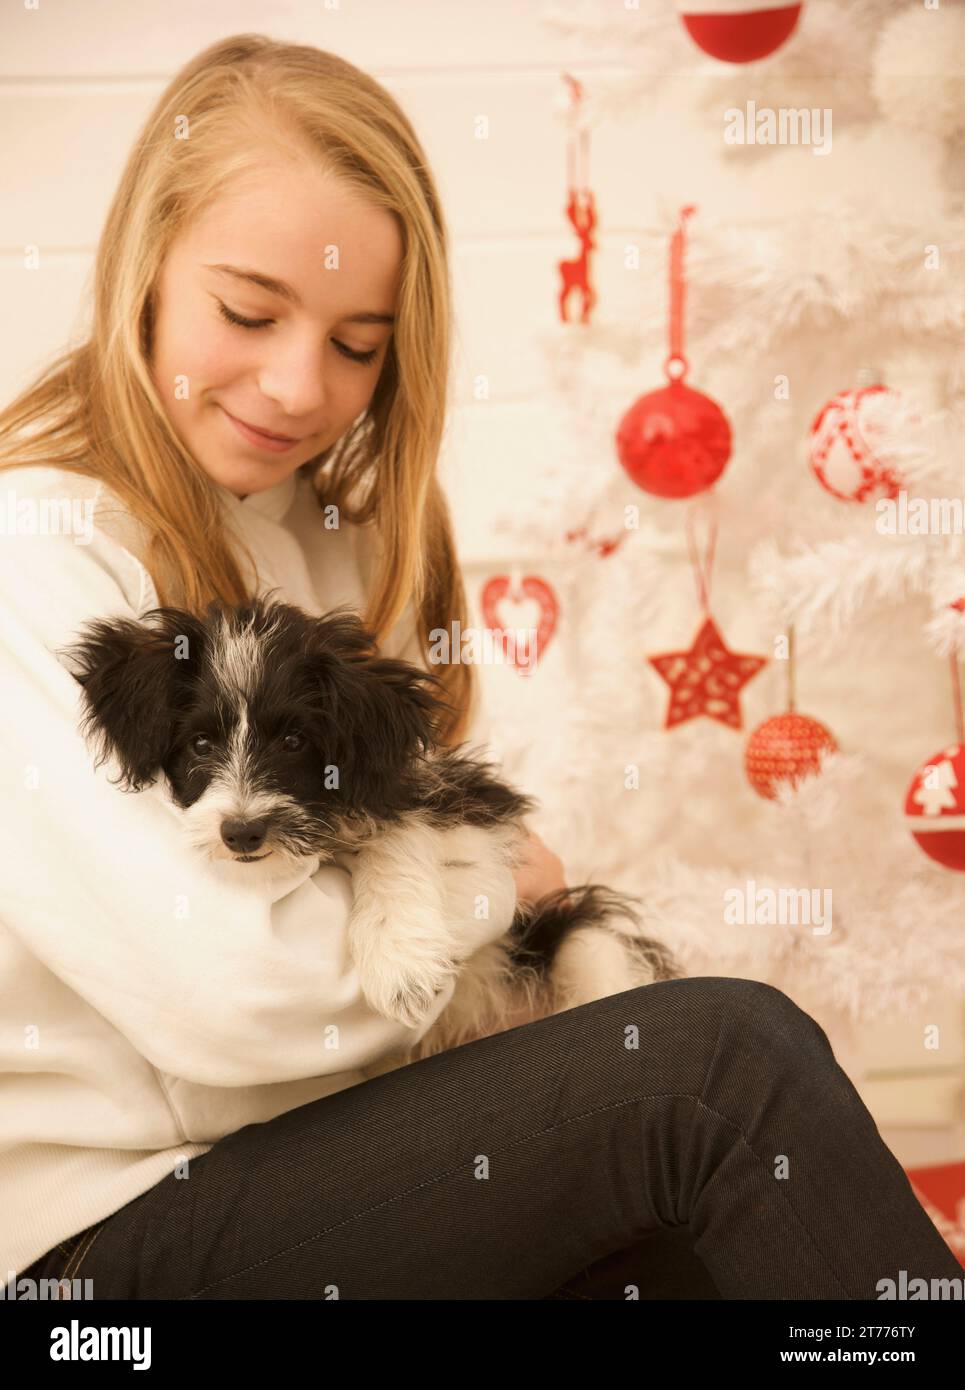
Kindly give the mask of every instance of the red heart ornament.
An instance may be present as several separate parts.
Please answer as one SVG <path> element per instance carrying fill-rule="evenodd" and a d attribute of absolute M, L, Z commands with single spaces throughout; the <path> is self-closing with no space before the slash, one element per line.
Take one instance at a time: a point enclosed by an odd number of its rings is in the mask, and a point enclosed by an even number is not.
<path fill-rule="evenodd" d="M 520 674 L 531 674 L 556 629 L 559 613 L 559 604 L 553 588 L 544 580 L 534 575 L 523 576 L 516 592 L 511 592 L 511 576 L 497 575 L 488 580 L 482 589 L 481 605 L 486 627 L 503 632 L 506 655 Z M 511 650 L 504 639 L 511 635 L 513 639 Z M 531 633 L 535 633 L 532 650 L 530 650 Z"/>

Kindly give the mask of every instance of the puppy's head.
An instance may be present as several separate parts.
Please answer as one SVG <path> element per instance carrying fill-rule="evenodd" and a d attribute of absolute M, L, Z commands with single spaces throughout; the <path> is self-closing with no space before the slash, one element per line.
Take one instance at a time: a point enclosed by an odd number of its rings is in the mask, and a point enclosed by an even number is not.
<path fill-rule="evenodd" d="M 374 638 L 348 605 L 317 619 L 286 603 L 262 600 L 236 608 L 213 603 L 202 618 L 174 608 L 157 608 L 140 620 L 95 620 L 67 650 L 70 668 L 84 688 L 84 735 L 98 746 L 98 761 L 115 760 L 123 788 L 136 791 L 165 775 L 193 843 L 213 858 L 262 863 L 281 872 L 302 856 L 326 855 L 345 843 L 346 828 L 353 822 L 388 819 L 414 804 L 416 761 L 434 742 L 434 719 L 442 707 L 441 681 L 404 661 L 379 657 Z"/>

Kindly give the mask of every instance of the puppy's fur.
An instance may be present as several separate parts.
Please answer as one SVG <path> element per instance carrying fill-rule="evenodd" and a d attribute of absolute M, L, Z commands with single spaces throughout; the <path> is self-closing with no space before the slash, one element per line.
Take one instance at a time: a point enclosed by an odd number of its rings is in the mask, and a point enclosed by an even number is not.
<path fill-rule="evenodd" d="M 525 834 L 520 822 L 537 804 L 508 784 L 465 743 L 454 751 L 436 741 L 436 720 L 444 706 L 442 681 L 408 663 L 379 656 L 373 636 L 348 605 L 319 618 L 267 597 L 237 608 L 212 603 L 203 617 L 170 607 L 153 609 L 140 620 L 94 620 L 65 651 L 70 669 L 84 687 L 83 735 L 97 746 L 97 761 L 115 760 L 123 789 L 137 791 L 164 775 L 193 846 L 211 858 L 246 864 L 252 876 L 286 873 L 308 859 L 337 863 L 352 873 L 354 899 L 348 942 L 364 996 L 376 1012 L 410 1026 L 418 1025 L 451 975 L 458 975 L 453 999 L 416 1048 L 373 1065 L 370 1074 L 578 1004 L 681 973 L 667 947 L 642 935 L 632 899 L 595 883 L 567 889 L 518 908 L 509 932 L 493 944 L 474 941 L 465 908 L 499 878 L 493 870 L 518 865 Z"/>

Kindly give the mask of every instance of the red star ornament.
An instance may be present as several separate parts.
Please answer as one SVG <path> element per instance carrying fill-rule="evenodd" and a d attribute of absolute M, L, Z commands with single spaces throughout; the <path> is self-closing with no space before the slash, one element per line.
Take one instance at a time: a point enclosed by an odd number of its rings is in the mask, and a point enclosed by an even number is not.
<path fill-rule="evenodd" d="M 712 619 L 708 614 L 689 650 L 648 657 L 648 661 L 670 687 L 671 695 L 664 727 L 668 729 L 696 717 L 706 716 L 738 730 L 742 726 L 738 692 L 767 664 L 767 658 L 729 651 Z"/>

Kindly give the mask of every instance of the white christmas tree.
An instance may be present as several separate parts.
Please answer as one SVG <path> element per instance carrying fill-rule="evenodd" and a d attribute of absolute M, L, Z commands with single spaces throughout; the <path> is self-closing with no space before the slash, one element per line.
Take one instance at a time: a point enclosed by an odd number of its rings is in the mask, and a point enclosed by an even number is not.
<path fill-rule="evenodd" d="M 965 647 L 965 543 L 960 533 L 887 534 L 875 501 L 843 501 L 822 487 L 808 463 L 809 430 L 817 412 L 833 395 L 876 379 L 892 388 L 875 442 L 911 499 L 965 499 L 962 447 L 965 412 L 965 223 L 961 174 L 965 149 L 965 85 L 955 71 L 965 50 L 965 8 L 865 0 L 845 5 L 809 0 L 794 42 L 754 65 L 709 60 L 690 42 L 671 7 L 641 5 L 636 28 L 604 5 L 556 6 L 544 13 L 554 31 L 573 34 L 588 58 L 594 36 L 621 26 L 633 72 L 618 80 L 588 79 L 579 119 L 599 151 L 610 128 L 646 101 L 695 120 L 733 108 L 821 107 L 833 111 L 835 151 L 864 174 L 852 187 L 787 207 L 768 191 L 811 156 L 787 146 L 719 148 L 751 211 L 736 218 L 680 176 L 675 188 L 641 194 L 647 224 L 607 238 L 605 173 L 593 179 L 600 219 L 592 273 L 599 297 L 590 324 L 559 322 L 544 337 L 555 390 L 545 404 L 551 445 L 534 463 L 529 506 L 506 511 L 502 531 L 544 557 L 560 600 L 560 625 L 533 674 L 486 669 L 486 702 L 506 773 L 543 802 L 539 831 L 563 856 L 571 881 L 600 880 L 640 895 L 648 931 L 672 944 L 688 973 L 755 977 L 778 985 L 818 1017 L 873 1018 L 965 986 L 965 877 L 923 854 L 904 822 L 904 796 L 917 767 L 957 739 L 950 663 Z M 691 501 L 655 497 L 637 487 L 619 464 L 613 438 L 622 415 L 639 396 L 665 384 L 660 369 L 667 351 L 667 253 L 683 202 L 693 201 L 685 259 L 687 383 L 718 401 L 733 425 L 733 455 L 715 487 Z M 769 664 L 741 693 L 742 730 L 701 717 L 665 730 L 668 691 L 646 656 L 688 647 L 702 617 L 684 533 L 688 508 L 696 526 L 719 528 L 709 604 L 730 649 L 767 656 Z M 796 708 L 827 725 L 839 744 L 816 774 L 763 799 L 746 780 L 743 752 L 751 730 L 788 707 L 788 636 L 793 634 Z M 833 894 L 833 929 L 728 919 L 727 899 L 751 884 L 755 892 L 805 889 Z M 586 544 L 587 538 L 621 537 L 605 557 Z M 916 170 L 914 183 L 887 184 L 895 167 Z"/>

